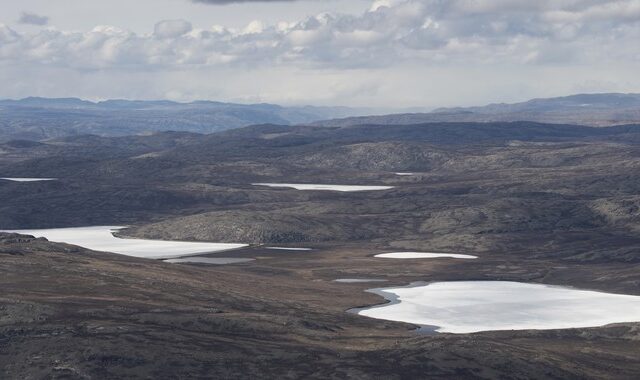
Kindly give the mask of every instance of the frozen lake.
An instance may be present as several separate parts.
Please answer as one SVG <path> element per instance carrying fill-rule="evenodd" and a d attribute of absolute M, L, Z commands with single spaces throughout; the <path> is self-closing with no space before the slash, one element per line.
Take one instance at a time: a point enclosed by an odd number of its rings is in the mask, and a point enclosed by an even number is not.
<path fill-rule="evenodd" d="M 240 263 L 244 263 L 248 262 L 255 261 L 255 259 L 247 258 L 235 258 L 213 257 L 185 257 L 187 258 L 168 259 L 163 261 L 170 263 L 178 264 L 183 263 L 198 263 L 214 265 L 223 265 Z"/>
<path fill-rule="evenodd" d="M 368 291 L 382 296 L 391 302 L 387 304 L 353 311 L 360 315 L 378 319 L 403 322 L 419 325 L 435 327 L 435 331 L 450 333 L 469 333 L 500 330 L 553 329 L 596 327 L 614 323 L 635 322 L 640 321 L 640 297 L 636 296 L 615 294 L 546 285 L 498 281 L 468 281 L 462 282 L 415 283 L 407 287 L 376 289 Z"/>
<path fill-rule="evenodd" d="M 415 173 L 405 172 L 399 172 L 395 173 L 396 175 L 401 176 L 411 176 L 415 175 Z"/>
<path fill-rule="evenodd" d="M 392 253 L 389 253 L 374 255 L 378 258 L 403 259 L 421 259 L 444 258 L 469 259 L 475 259 L 479 258 L 476 256 L 461 254 L 437 253 L 412 252 L 396 252 Z"/>
<path fill-rule="evenodd" d="M 264 186 L 278 188 L 291 188 L 299 190 L 310 190 L 329 191 L 348 192 L 369 191 L 373 191 L 388 190 L 394 188 L 393 186 L 367 186 L 345 185 L 316 184 L 287 184 L 265 183 L 254 183 L 253 186 Z"/>
<path fill-rule="evenodd" d="M 95 227 L 88 227 L 53 229 L 21 230 L 7 231 L 3 232 L 13 232 L 40 237 L 44 237 L 53 242 L 61 242 L 81 246 L 92 250 L 109 252 L 141 258 L 160 259 L 177 258 L 183 256 L 191 256 L 199 254 L 226 251 L 246 247 L 246 244 L 234 244 L 212 243 L 132 239 L 124 239 L 113 236 L 113 232 L 127 227 L 113 226 L 97 226 Z"/>
<path fill-rule="evenodd" d="M 17 182 L 32 182 L 49 181 L 53 181 L 58 180 L 55 178 L 0 178 L 0 180 L 3 180 Z"/>

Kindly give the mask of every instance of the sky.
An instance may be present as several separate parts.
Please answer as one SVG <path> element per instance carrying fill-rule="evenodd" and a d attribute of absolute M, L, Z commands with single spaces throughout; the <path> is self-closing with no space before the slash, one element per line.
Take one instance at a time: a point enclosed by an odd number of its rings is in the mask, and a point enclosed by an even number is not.
<path fill-rule="evenodd" d="M 25 0 L 0 2 L 0 98 L 20 98 L 29 96 L 76 97 L 93 100 L 116 98 L 132 99 L 211 100 L 251 103 L 267 102 L 288 105 L 328 105 L 428 109 L 446 106 L 462 106 L 521 101 L 533 98 L 597 92 L 640 92 L 640 0 L 262 0 Z"/>

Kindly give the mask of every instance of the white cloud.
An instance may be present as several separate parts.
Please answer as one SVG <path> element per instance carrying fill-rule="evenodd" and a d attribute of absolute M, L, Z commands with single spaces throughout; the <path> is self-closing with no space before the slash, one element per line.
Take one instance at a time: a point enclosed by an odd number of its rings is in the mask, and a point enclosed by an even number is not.
<path fill-rule="evenodd" d="M 152 65 L 171 66 L 188 64 L 215 65 L 230 63 L 248 65 L 270 64 L 295 61 L 301 64 L 341 67 L 355 67 L 389 65 L 396 59 L 417 60 L 428 63 L 449 60 L 486 63 L 494 57 L 502 62 L 533 63 L 551 60 L 580 61 L 586 57 L 581 51 L 589 42 L 603 53 L 598 59 L 637 57 L 640 46 L 631 39 L 640 31 L 640 0 L 599 1 L 577 0 L 541 1 L 491 0 L 455 0 L 444 2 L 437 0 L 377 0 L 369 11 L 357 16 L 334 14 L 323 14 L 296 22 L 267 25 L 257 19 L 241 29 L 228 29 L 220 26 L 207 30 L 195 30 L 186 20 L 165 20 L 157 23 L 152 34 L 137 34 L 112 27 L 100 27 L 86 33 L 45 30 L 34 33 L 19 33 L 5 26 L 0 33 L 3 45 L 1 60 L 18 62 L 25 61 L 85 68 L 99 68 L 135 65 Z M 544 55 L 554 50 L 562 50 L 563 54 Z"/>
<path fill-rule="evenodd" d="M 386 7 L 389 8 L 398 3 L 400 1 L 398 0 L 375 0 L 371 6 L 368 12 L 372 12 L 376 11 L 382 7 Z"/>

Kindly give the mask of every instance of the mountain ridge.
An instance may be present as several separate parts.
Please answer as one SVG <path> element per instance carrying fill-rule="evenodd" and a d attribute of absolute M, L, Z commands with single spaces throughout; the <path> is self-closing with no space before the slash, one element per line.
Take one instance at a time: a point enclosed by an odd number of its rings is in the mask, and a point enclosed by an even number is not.
<path fill-rule="evenodd" d="M 252 125 L 268 123 L 289 125 L 305 124 L 324 119 L 371 113 L 371 110 L 340 107 L 295 106 L 289 107 L 266 103 L 252 104 L 227 103 L 212 101 L 198 101 L 182 103 L 165 100 L 150 101 L 114 99 L 97 102 L 93 102 L 77 98 L 52 98 L 30 97 L 17 100 L 0 100 L 0 141 L 19 140 L 43 140 L 77 135 L 92 134 L 104 137 L 134 135 L 171 130 L 185 132 L 210 133 Z"/>
<path fill-rule="evenodd" d="M 405 113 L 376 116 L 352 117 L 316 122 L 312 125 L 327 126 L 345 126 L 371 124 L 398 125 L 416 124 L 434 122 L 507 122 L 528 121 L 544 123 L 586 125 L 586 126 L 603 127 L 636 123 L 640 122 L 640 94 L 630 93 L 595 93 L 593 94 L 578 94 L 561 97 L 532 99 L 524 102 L 514 103 L 496 103 L 483 106 L 467 107 L 453 107 L 439 108 L 427 113 Z"/>

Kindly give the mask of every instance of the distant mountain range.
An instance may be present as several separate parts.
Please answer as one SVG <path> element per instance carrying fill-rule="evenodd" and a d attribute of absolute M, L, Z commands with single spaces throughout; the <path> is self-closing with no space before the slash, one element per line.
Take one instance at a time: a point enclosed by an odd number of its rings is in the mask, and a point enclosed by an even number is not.
<path fill-rule="evenodd" d="M 43 140 L 77 135 L 120 136 L 146 134 L 161 131 L 178 131 L 202 133 L 211 133 L 253 125 L 266 124 L 330 126 L 339 127 L 370 124 L 375 125 L 405 125 L 442 122 L 501 122 L 528 121 L 561 124 L 573 124 L 599 127 L 640 123 L 640 94 L 584 94 L 557 98 L 537 99 L 515 104 L 496 104 L 480 107 L 438 109 L 428 113 L 400 113 L 378 116 L 372 116 L 380 110 L 363 108 L 302 106 L 298 107 L 287 107 L 270 104 L 240 104 L 209 101 L 197 101 L 193 102 L 109 100 L 100 102 L 92 102 L 75 98 L 42 98 L 32 97 L 19 100 L 0 100 L 0 141 L 23 140 Z"/>
<path fill-rule="evenodd" d="M 181 103 L 169 101 L 145 101 L 111 100 L 99 102 L 92 102 L 75 98 L 43 98 L 32 97 L 19 100 L 0 100 L 0 142 L 16 139 L 41 140 L 51 138 L 89 134 L 104 136 L 117 136 L 139 134 L 170 130 L 209 133 L 257 124 L 271 123 L 288 125 L 309 123 L 320 120 L 368 114 L 374 113 L 369 109 L 358 109 L 343 107 L 316 107 L 310 106 L 286 107 L 270 104 L 239 104 L 208 101 L 199 101 L 188 103 Z"/>
<path fill-rule="evenodd" d="M 340 127 L 346 126 L 372 124 L 379 125 L 404 125 L 434 122 L 498 122 L 529 121 L 546 123 L 571 124 L 600 127 L 640 123 L 640 94 L 630 94 L 610 93 L 608 94 L 582 94 L 562 97 L 543 99 L 534 99 L 526 102 L 511 104 L 495 104 L 479 107 L 457 108 L 441 108 L 428 113 L 409 113 L 378 116 L 351 117 L 313 123 L 316 125 Z"/>

